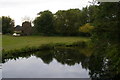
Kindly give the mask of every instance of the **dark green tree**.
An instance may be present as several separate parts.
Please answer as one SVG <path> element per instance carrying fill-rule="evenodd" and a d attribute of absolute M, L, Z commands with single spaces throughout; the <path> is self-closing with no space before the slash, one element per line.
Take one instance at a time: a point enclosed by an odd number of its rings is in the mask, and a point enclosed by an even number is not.
<path fill-rule="evenodd" d="M 54 21 L 52 12 L 51 12 L 47 10 L 39 13 L 37 14 L 39 15 L 34 21 L 34 26 L 38 32 L 39 33 L 43 34 L 44 35 L 50 35 L 54 33 L 54 29 L 53 22 Z"/>
<path fill-rule="evenodd" d="M 118 2 L 114 3 L 102 3 L 99 5 L 99 9 L 97 13 L 99 15 L 97 15 L 95 20 L 94 21 L 95 28 L 93 32 L 92 41 L 94 45 L 95 50 L 99 50 L 99 53 L 95 54 L 98 55 L 98 54 L 104 56 L 103 60 L 106 60 L 107 58 L 107 65 L 108 65 L 106 69 L 106 71 L 111 71 L 107 73 L 108 77 L 110 78 L 114 78 L 118 79 L 117 78 L 120 74 L 120 57 L 117 56 L 120 56 L 119 52 L 120 52 L 120 26 L 119 28 L 120 22 L 120 14 L 119 16 L 120 10 L 120 3 L 116 3 Z M 104 75 L 105 74 L 101 74 L 102 78 Z"/>
<path fill-rule="evenodd" d="M 80 19 L 81 23 L 81 26 L 86 25 L 84 24 L 89 23 L 88 20 L 89 16 L 88 18 L 88 7 L 86 7 L 82 9 L 81 14 L 81 21 Z"/>
<path fill-rule="evenodd" d="M 5 34 L 12 34 L 13 32 L 14 24 L 14 20 L 9 17 L 3 16 L 2 17 L 2 33 Z"/>
<path fill-rule="evenodd" d="M 79 31 L 79 26 L 81 26 L 81 14 L 80 16 L 81 12 L 79 9 L 68 9 L 70 10 L 65 10 L 67 11 L 63 10 L 61 11 L 60 9 L 57 13 L 56 11 L 55 18 L 55 28 L 56 32 L 58 32 L 60 34 L 69 36 L 74 35 L 76 35 Z"/>
<path fill-rule="evenodd" d="M 88 7 L 87 12 L 88 19 L 87 22 L 92 23 L 93 23 L 96 18 L 96 17 L 98 14 L 97 13 L 99 9 L 97 5 L 92 5 Z"/>
<path fill-rule="evenodd" d="M 81 12 L 82 20 L 81 18 L 82 25 L 86 24 L 87 23 L 93 23 L 96 18 L 96 17 L 98 14 L 97 13 L 99 9 L 98 7 L 100 6 L 95 5 L 91 5 L 88 7 L 86 7 L 82 9 L 82 14 Z"/>
<path fill-rule="evenodd" d="M 62 34 L 62 36 L 65 32 L 66 28 L 64 27 L 66 27 L 65 24 L 65 20 L 66 12 L 64 11 L 58 10 L 60 11 L 57 11 L 54 17 L 56 17 L 54 19 L 55 23 L 54 24 L 56 33 L 58 34 Z"/>

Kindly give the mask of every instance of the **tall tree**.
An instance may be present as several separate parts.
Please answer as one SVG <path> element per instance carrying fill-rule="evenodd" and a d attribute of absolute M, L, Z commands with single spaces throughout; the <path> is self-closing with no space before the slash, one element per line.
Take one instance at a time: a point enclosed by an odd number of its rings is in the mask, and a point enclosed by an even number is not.
<path fill-rule="evenodd" d="M 107 43 L 112 43 L 118 41 L 119 37 L 119 31 L 120 33 L 119 29 L 120 31 L 119 25 L 120 21 L 119 23 L 119 6 L 120 8 L 119 3 L 101 3 L 99 7 L 99 11 L 96 13 L 98 14 L 95 20 L 94 21 L 95 26 L 96 26 L 94 31 L 96 38 L 99 38 L 97 40 L 106 42 Z"/>
<path fill-rule="evenodd" d="M 95 26 L 95 28 L 93 32 L 92 41 L 94 44 L 95 51 L 96 50 L 100 50 L 95 53 L 99 53 L 97 54 L 106 56 L 102 59 L 105 60 L 107 60 L 107 63 L 106 64 L 108 65 L 106 69 L 108 69 L 105 71 L 110 71 L 112 72 L 107 74 L 107 75 L 109 74 L 109 78 L 114 78 L 119 77 L 120 73 L 120 57 L 117 56 L 120 56 L 119 52 L 120 52 L 120 26 L 119 28 L 120 24 L 120 3 L 115 3 L 111 2 L 113 3 L 101 3 L 99 6 L 99 11 L 96 13 L 98 14 L 94 22 Z M 103 78 L 104 74 L 103 73 L 100 77 L 102 76 Z"/>
<path fill-rule="evenodd" d="M 55 21 L 54 27 L 55 25 L 55 31 L 59 34 L 64 34 L 66 29 L 67 24 L 66 26 L 65 21 L 66 11 L 62 11 L 60 10 L 58 11 L 57 11 L 54 17 L 55 17 L 54 21 Z"/>
<path fill-rule="evenodd" d="M 88 7 L 86 7 L 82 9 L 82 12 L 81 16 L 82 14 L 82 19 L 81 20 L 83 25 L 87 23 L 93 23 L 96 18 L 96 17 L 98 14 L 97 13 L 99 9 L 97 5 L 91 5 Z"/>
<path fill-rule="evenodd" d="M 9 34 L 7 33 L 12 34 L 13 32 L 14 24 L 14 20 L 9 17 L 2 16 L 2 33 L 5 34 Z"/>
<path fill-rule="evenodd" d="M 53 19 L 53 15 L 52 12 L 51 12 L 48 10 L 38 13 L 39 17 L 37 17 L 34 21 L 34 26 L 38 32 L 39 33 L 41 33 L 45 35 L 49 35 L 54 33 Z"/>
<path fill-rule="evenodd" d="M 61 11 L 61 10 L 57 12 L 56 11 L 55 18 L 55 26 L 56 32 L 57 32 L 63 35 L 70 35 L 68 36 L 72 35 L 76 35 L 79 31 L 79 27 L 81 24 L 81 14 L 80 16 L 81 12 L 79 9 L 70 9 L 66 11 L 64 10 Z"/>

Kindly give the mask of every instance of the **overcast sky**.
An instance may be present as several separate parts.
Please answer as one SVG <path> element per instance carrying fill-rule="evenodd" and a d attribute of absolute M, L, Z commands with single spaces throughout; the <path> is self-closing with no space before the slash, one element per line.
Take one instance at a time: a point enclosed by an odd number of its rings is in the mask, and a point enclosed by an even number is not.
<path fill-rule="evenodd" d="M 34 19 L 37 15 L 37 13 L 41 11 L 48 10 L 52 11 L 54 13 L 58 11 L 59 10 L 66 10 L 72 8 L 77 8 L 82 9 L 82 7 L 84 7 L 90 4 L 90 3 L 87 2 L 89 1 L 93 1 L 91 0 L 0 0 L 0 16 L 9 16 L 13 19 L 15 20 L 15 25 L 21 25 L 23 20 L 25 16 L 28 17 L 30 17 L 31 20 L 35 20 Z"/>

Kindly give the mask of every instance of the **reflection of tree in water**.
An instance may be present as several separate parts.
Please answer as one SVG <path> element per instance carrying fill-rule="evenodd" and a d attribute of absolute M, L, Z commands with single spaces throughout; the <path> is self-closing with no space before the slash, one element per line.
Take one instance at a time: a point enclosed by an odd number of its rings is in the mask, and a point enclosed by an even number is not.
<path fill-rule="evenodd" d="M 39 58 L 41 58 L 44 63 L 49 64 L 51 61 L 52 63 L 53 57 L 53 52 L 51 51 L 41 51 L 43 52 L 38 52 L 34 53 L 35 56 Z"/>
<path fill-rule="evenodd" d="M 115 58 L 111 58 L 110 60 L 109 56 L 108 58 L 105 52 L 105 49 L 102 45 L 100 49 L 100 47 L 95 49 L 93 54 L 90 56 L 86 56 L 82 53 L 80 52 L 81 50 L 76 49 L 62 48 L 58 48 L 54 50 L 44 51 L 42 51 L 34 53 L 21 53 L 17 54 L 19 53 L 13 54 L 3 54 L 3 63 L 4 63 L 9 60 L 13 59 L 15 60 L 20 58 L 20 57 L 24 58 L 28 58 L 33 55 L 34 56 L 38 57 L 36 58 L 41 58 L 44 63 L 48 64 L 54 60 L 52 59 L 55 59 L 60 63 L 63 65 L 68 64 L 66 65 L 73 66 L 76 64 L 80 64 L 81 62 L 82 67 L 86 69 L 89 69 L 89 74 L 91 78 L 95 78 L 96 80 L 96 78 L 100 79 L 107 78 L 113 78 L 118 77 L 119 73 L 119 71 L 118 71 L 120 68 L 119 69 L 118 65 L 112 65 L 116 63 L 115 62 L 118 56 Z"/>
<path fill-rule="evenodd" d="M 80 51 L 76 49 L 75 50 L 73 49 L 68 49 L 60 48 L 58 49 L 46 51 L 41 51 L 33 53 L 21 53 L 11 54 L 13 53 L 7 54 L 3 54 L 3 61 L 2 59 L 3 63 L 4 63 L 8 61 L 9 60 L 14 59 L 15 60 L 20 58 L 20 57 L 24 58 L 28 58 L 32 55 L 36 56 L 37 58 L 41 58 L 42 59 L 44 63 L 48 64 L 53 61 L 53 57 L 55 59 L 60 63 L 64 65 L 65 64 L 69 65 L 70 66 L 77 64 L 83 63 L 82 64 L 84 68 L 86 67 L 87 69 L 86 64 L 88 60 L 88 56 L 87 58 L 84 54 L 80 53 Z"/>
<path fill-rule="evenodd" d="M 90 78 L 95 78 L 96 79 L 97 77 L 98 80 L 105 79 L 115 80 L 119 79 L 120 75 L 119 77 L 120 73 L 118 72 L 120 71 L 120 67 L 119 58 L 120 60 L 119 56 L 114 56 L 118 53 L 115 52 L 113 56 L 110 57 L 106 51 L 106 49 L 103 49 L 106 47 L 101 46 L 101 49 L 100 46 L 98 50 L 97 47 L 93 54 L 94 55 L 90 56 L 89 65 L 88 67 L 90 76 L 92 77 Z M 117 49 L 119 47 L 113 47 Z M 111 51 L 112 50 L 109 50 L 109 54 Z"/>
<path fill-rule="evenodd" d="M 65 64 L 69 65 L 70 66 L 77 64 L 75 63 L 79 64 L 81 62 L 82 63 L 86 62 L 85 61 L 86 56 L 82 54 L 77 50 L 69 49 L 56 49 L 54 50 L 46 51 L 38 52 L 34 54 L 35 56 L 41 58 L 42 59 L 44 63 L 49 64 L 51 61 L 52 63 L 53 57 L 55 59 L 60 63 L 64 65 Z"/>
<path fill-rule="evenodd" d="M 89 57 L 87 57 L 78 50 L 77 49 L 73 50 L 75 49 L 57 49 L 54 54 L 55 59 L 59 62 L 64 65 L 65 64 L 66 64 L 70 66 L 77 64 L 81 64 L 80 63 L 83 65 L 81 66 L 85 68 L 86 66 L 86 62 L 88 58 Z"/>
<path fill-rule="evenodd" d="M 3 53 L 2 56 L 2 63 L 4 63 L 8 61 L 8 60 L 12 60 L 12 59 L 16 60 L 20 58 L 20 57 L 24 58 L 28 58 L 32 56 L 34 54 L 32 53 Z"/>
<path fill-rule="evenodd" d="M 54 56 L 57 61 L 63 64 L 74 65 L 77 63 L 79 64 L 82 60 L 84 58 L 85 60 L 85 56 L 83 54 L 79 54 L 81 53 L 77 51 L 79 50 L 65 49 L 57 49 L 55 52 Z"/>

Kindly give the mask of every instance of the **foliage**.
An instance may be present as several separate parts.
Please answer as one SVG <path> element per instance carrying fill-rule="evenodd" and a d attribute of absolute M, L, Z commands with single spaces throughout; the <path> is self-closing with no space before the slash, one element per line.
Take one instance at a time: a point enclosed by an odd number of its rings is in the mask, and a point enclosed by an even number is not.
<path fill-rule="evenodd" d="M 50 63 L 55 59 L 57 60 L 57 62 L 61 63 L 63 65 L 67 65 L 71 66 L 76 64 L 80 64 L 81 63 L 83 68 L 87 68 L 86 61 L 89 57 L 86 57 L 86 55 L 82 53 L 81 54 L 81 50 L 68 48 L 57 48 L 49 50 L 44 50 L 33 52 L 26 52 L 28 53 L 24 52 L 20 52 L 22 53 L 18 52 L 14 53 L 10 52 L 11 53 L 5 53 L 3 54 L 3 58 L 2 62 L 4 63 L 8 61 L 9 60 L 13 60 L 13 59 L 15 60 L 21 58 L 19 57 L 25 58 L 29 58 L 31 56 L 36 56 L 36 57 L 41 59 L 45 64 L 49 64 Z"/>
<path fill-rule="evenodd" d="M 49 35 L 54 33 L 53 19 L 53 15 L 52 12 L 51 12 L 47 10 L 48 11 L 44 11 L 37 14 L 39 15 L 34 21 L 34 26 L 38 32 L 39 33 L 43 33 L 43 35 Z"/>
<path fill-rule="evenodd" d="M 4 34 L 8 34 L 8 33 L 12 34 L 13 33 L 14 23 L 14 19 L 13 21 L 10 17 L 2 16 L 2 33 Z"/>
<path fill-rule="evenodd" d="M 81 10 L 77 9 L 61 10 L 57 11 L 55 14 L 51 14 L 53 13 L 49 11 L 44 11 L 39 13 L 39 17 L 38 17 L 34 20 L 34 24 L 38 33 L 45 35 L 55 35 L 70 36 L 75 36 L 79 35 L 79 36 L 83 35 L 82 32 L 79 31 L 79 26 L 82 26 L 88 23 L 93 23 L 94 20 L 96 15 L 96 11 L 98 11 L 98 6 L 89 6 L 91 7 L 86 7 Z M 85 33 L 83 34 L 88 34 L 86 33 Z"/>
<path fill-rule="evenodd" d="M 33 31 L 36 36 L 36 33 L 42 35 L 53 35 L 51 36 L 55 35 L 70 36 L 86 36 L 83 34 L 89 34 L 87 33 L 82 34 L 84 33 L 80 31 L 79 32 L 79 27 L 84 25 L 88 23 L 91 23 L 89 24 L 93 23 L 93 22 L 96 18 L 97 13 L 96 13 L 99 9 L 98 10 L 98 6 L 94 6 L 96 5 L 92 6 L 86 7 L 80 10 L 78 9 L 61 10 L 57 11 L 54 15 L 51 11 L 48 10 L 44 11 L 38 13 L 38 17 L 36 17 L 34 21 L 33 20 L 34 26 L 31 30 L 24 29 L 24 30 L 28 30 L 26 31 L 24 31 L 24 33 L 26 32 L 27 35 L 30 33 L 28 32 L 27 31 L 30 31 L 31 32 L 32 29 L 32 33 Z M 10 25 L 7 25 L 6 22 L 3 21 L 3 23 L 4 23 L 6 27 L 3 28 L 3 33 L 7 31 L 7 33 L 12 33 L 13 31 L 13 30 Z M 11 20 L 14 23 L 12 19 Z M 5 28 L 8 27 L 10 28 Z M 10 22 L 10 18 L 9 21 Z"/>
<path fill-rule="evenodd" d="M 90 23 L 88 23 L 86 24 L 81 27 L 80 27 L 79 31 L 85 33 L 91 33 L 91 32 L 94 28 L 94 26 L 91 26 Z"/>
<path fill-rule="evenodd" d="M 60 11 L 56 12 L 55 17 L 55 29 L 57 33 L 64 35 L 69 35 L 67 36 L 73 35 L 77 35 L 79 26 L 81 25 L 80 21 L 80 17 L 81 11 L 78 9 L 70 9 L 65 11 L 64 9 L 63 11 L 59 10 Z"/>
<path fill-rule="evenodd" d="M 118 57 L 120 54 L 119 55 L 120 49 L 120 42 L 119 44 L 120 36 L 119 38 L 120 32 L 120 26 L 119 28 L 120 22 L 119 23 L 120 19 L 120 15 L 119 17 L 120 9 L 120 3 L 102 3 L 99 5 L 99 9 L 97 13 L 98 14 L 100 15 L 97 15 L 95 20 L 94 21 L 95 28 L 92 33 L 92 40 L 95 50 L 95 54 L 93 54 L 98 56 L 97 58 L 101 57 L 101 61 L 97 62 L 95 62 L 100 64 L 97 65 L 102 65 L 102 67 L 95 70 L 96 71 L 92 70 L 94 68 L 91 68 L 91 72 L 92 76 L 102 79 L 100 78 L 110 78 L 117 79 L 119 77 L 120 73 L 120 67 L 119 69 L 120 63 L 120 58 Z M 98 77 L 96 76 L 99 75 Z M 100 63 L 98 62 L 102 62 Z"/>

